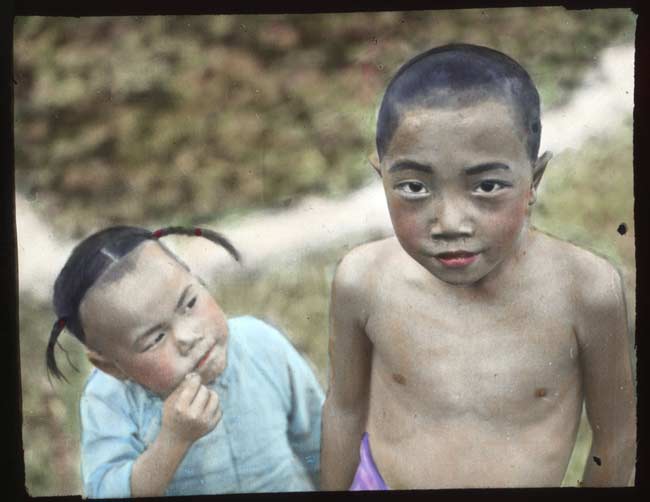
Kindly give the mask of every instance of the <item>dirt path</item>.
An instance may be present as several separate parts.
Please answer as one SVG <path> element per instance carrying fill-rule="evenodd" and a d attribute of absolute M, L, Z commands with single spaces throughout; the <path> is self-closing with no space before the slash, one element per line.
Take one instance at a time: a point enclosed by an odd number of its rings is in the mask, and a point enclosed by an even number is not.
<path fill-rule="evenodd" d="M 313 197 L 306 198 L 295 207 L 280 211 L 267 211 L 251 214 L 230 225 L 223 225 L 218 222 L 211 226 L 226 234 L 245 255 L 244 271 L 270 264 L 291 263 L 301 256 L 320 250 L 351 247 L 371 237 L 390 235 L 392 231 L 381 185 L 376 179 L 367 186 L 340 199 Z M 602 137 L 617 129 L 631 116 L 633 107 L 634 63 L 634 48 L 630 46 L 608 48 L 600 54 L 598 67 L 586 76 L 584 82 L 566 106 L 543 112 L 542 150 L 550 150 L 556 153 L 568 148 L 577 149 L 590 137 Z M 19 264 L 19 286 L 21 294 L 28 293 L 41 301 L 49 301 L 53 280 L 65 261 L 73 245 L 72 241 L 55 238 L 44 217 L 36 213 L 30 204 L 21 194 L 17 194 L 16 200 Z M 233 270 L 230 260 L 225 253 L 215 255 L 214 245 L 199 239 L 174 239 L 171 244 L 196 272 L 207 280 L 219 273 L 228 273 Z"/>

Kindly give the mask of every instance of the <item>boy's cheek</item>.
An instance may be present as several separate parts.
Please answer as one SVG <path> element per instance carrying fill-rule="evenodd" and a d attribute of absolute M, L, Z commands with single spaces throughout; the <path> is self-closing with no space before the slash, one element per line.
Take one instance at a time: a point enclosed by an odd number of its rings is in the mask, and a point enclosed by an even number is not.
<path fill-rule="evenodd" d="M 176 385 L 177 376 L 172 363 L 168 355 L 164 354 L 159 354 L 159 358 L 155 364 L 143 364 L 137 369 L 137 373 L 134 377 L 140 385 L 146 387 L 155 393 L 160 394 L 168 393 L 172 387 Z"/>
<path fill-rule="evenodd" d="M 507 244 L 516 239 L 519 235 L 526 221 L 528 213 L 528 205 L 525 201 L 505 211 L 499 218 L 492 218 L 490 223 L 493 228 L 494 233 L 500 234 L 503 244 Z"/>
<path fill-rule="evenodd" d="M 389 205 L 389 212 L 395 232 L 398 236 L 406 238 L 414 238 L 421 230 L 421 217 L 418 217 L 418 213 L 405 208 L 398 202 L 392 202 L 394 203 Z"/>
<path fill-rule="evenodd" d="M 414 215 L 410 215 L 402 213 L 392 216 L 394 231 L 402 247 L 409 253 L 417 252 L 423 246 L 425 242 L 429 240 L 429 234 L 426 222 Z"/>

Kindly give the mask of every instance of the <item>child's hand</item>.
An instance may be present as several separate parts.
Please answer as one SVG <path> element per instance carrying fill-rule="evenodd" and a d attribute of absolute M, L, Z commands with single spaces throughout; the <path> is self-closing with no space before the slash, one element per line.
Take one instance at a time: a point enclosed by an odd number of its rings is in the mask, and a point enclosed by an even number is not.
<path fill-rule="evenodd" d="M 165 431 L 170 439 L 190 444 L 209 432 L 218 424 L 222 415 L 218 395 L 202 384 L 199 375 L 190 372 L 186 378 L 166 399 L 163 407 L 162 428 L 161 432 Z"/>

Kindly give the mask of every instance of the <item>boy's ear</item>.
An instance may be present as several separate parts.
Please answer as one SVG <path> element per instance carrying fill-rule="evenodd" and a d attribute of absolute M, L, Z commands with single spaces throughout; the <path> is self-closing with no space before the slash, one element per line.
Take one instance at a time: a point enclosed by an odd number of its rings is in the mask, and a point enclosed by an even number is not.
<path fill-rule="evenodd" d="M 553 156 L 553 155 L 550 151 L 546 151 L 544 154 L 537 159 L 533 166 L 533 173 L 531 191 L 531 198 L 529 201 L 529 205 L 535 204 L 536 200 L 537 190 L 544 173 L 547 165 Z"/>
<path fill-rule="evenodd" d="M 129 379 L 120 368 L 113 362 L 103 356 L 97 352 L 87 348 L 87 356 L 90 362 L 96 367 L 102 371 L 118 379 L 123 380 Z"/>
<path fill-rule="evenodd" d="M 377 152 L 374 152 L 368 156 L 368 161 L 372 167 L 377 173 L 381 177 L 380 161 Z"/>

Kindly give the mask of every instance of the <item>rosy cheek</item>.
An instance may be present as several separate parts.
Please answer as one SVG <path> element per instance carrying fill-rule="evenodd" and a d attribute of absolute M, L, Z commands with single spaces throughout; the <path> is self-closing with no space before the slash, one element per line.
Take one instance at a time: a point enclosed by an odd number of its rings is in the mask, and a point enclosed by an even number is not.
<path fill-rule="evenodd" d="M 507 241 L 516 238 L 522 227 L 527 216 L 527 203 L 524 201 L 507 210 L 503 218 L 498 222 L 501 227 L 501 232 Z"/>
<path fill-rule="evenodd" d="M 389 209 L 395 232 L 400 239 L 406 241 L 418 240 L 422 231 L 422 221 L 424 214 L 422 211 L 415 211 L 412 206 L 407 206 L 398 200 L 393 202 Z"/>
<path fill-rule="evenodd" d="M 163 351 L 158 351 L 152 359 L 145 364 L 140 365 L 137 377 L 140 383 L 155 392 L 163 392 L 169 389 L 174 384 L 177 377 L 172 362 L 171 355 Z"/>

